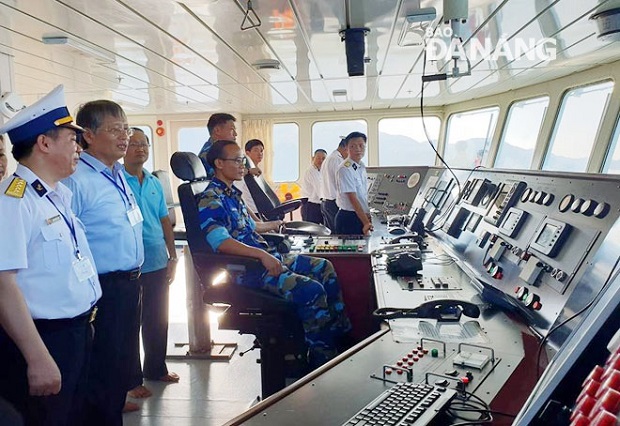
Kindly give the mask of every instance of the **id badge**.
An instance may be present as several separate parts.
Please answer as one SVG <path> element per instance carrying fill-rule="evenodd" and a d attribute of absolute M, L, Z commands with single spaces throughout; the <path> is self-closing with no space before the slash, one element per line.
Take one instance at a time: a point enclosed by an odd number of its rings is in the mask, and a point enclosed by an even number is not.
<path fill-rule="evenodd" d="M 94 277 L 95 275 L 95 271 L 91 262 L 89 258 L 85 257 L 78 258 L 73 261 L 73 269 L 79 281 L 82 282 Z"/>
<path fill-rule="evenodd" d="M 127 213 L 131 226 L 135 226 L 143 221 L 143 217 L 139 208 L 140 207 L 133 207 L 132 209 L 127 211 Z"/>

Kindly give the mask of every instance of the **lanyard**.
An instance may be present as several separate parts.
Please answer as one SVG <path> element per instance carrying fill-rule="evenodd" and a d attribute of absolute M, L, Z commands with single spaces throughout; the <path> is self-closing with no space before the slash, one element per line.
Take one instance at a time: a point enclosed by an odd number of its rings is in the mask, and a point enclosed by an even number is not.
<path fill-rule="evenodd" d="M 47 194 L 46 197 L 50 203 L 51 203 L 61 216 L 68 227 L 71 233 L 74 245 L 75 254 L 77 259 L 81 259 L 81 256 L 78 244 L 77 237 L 75 229 L 75 225 L 71 216 L 71 220 L 65 215 Z"/>
<path fill-rule="evenodd" d="M 120 181 L 121 185 L 119 185 L 115 179 L 103 171 L 99 172 L 109 181 L 116 187 L 119 192 L 129 205 L 129 207 L 134 207 L 127 193 L 125 185 L 121 176 Z M 83 158 L 79 158 L 83 162 L 93 170 L 97 171 L 95 167 L 89 163 Z"/>

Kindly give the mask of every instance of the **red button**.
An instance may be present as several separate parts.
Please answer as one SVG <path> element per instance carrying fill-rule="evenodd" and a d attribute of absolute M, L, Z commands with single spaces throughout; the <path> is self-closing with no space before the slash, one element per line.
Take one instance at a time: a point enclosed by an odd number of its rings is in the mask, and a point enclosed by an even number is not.
<path fill-rule="evenodd" d="M 582 384 L 582 388 L 584 386 L 592 379 L 600 382 L 602 377 L 604 370 L 600 365 L 596 365 L 598 366 L 595 366 L 587 377 Z"/>
<path fill-rule="evenodd" d="M 403 364 L 403 362 L 399 360 L 399 362 L 398 360 L 396 364 L 399 366 L 402 366 Z"/>
<path fill-rule="evenodd" d="M 597 402 L 597 400 L 587 394 L 575 407 L 571 416 L 571 422 L 576 417 L 578 413 L 582 413 L 583 415 L 588 416 L 592 411 Z"/>
<path fill-rule="evenodd" d="M 598 412 L 598 413 L 595 417 L 591 419 L 590 426 L 616 426 L 616 417 L 615 415 L 604 410 L 603 410 Z"/>
<path fill-rule="evenodd" d="M 595 396 L 598 400 L 605 390 L 610 389 L 620 390 L 620 371 L 614 369 L 605 379 L 601 384 Z"/>
<path fill-rule="evenodd" d="M 461 382 L 465 384 L 469 384 L 470 380 L 468 377 L 465 376 L 460 378 Z"/>
<path fill-rule="evenodd" d="M 601 383 L 595 380 L 591 380 L 584 386 L 581 392 L 581 394 L 586 394 L 592 397 L 595 397 L 597 392 L 601 385 Z"/>
<path fill-rule="evenodd" d="M 570 426 L 588 426 L 590 423 L 590 421 L 587 416 L 586 416 L 579 412 L 575 417 L 570 424 Z"/>
<path fill-rule="evenodd" d="M 538 311 L 539 310 L 542 308 L 542 304 L 539 302 L 537 301 L 533 303 L 532 306 L 533 309 Z"/>
<path fill-rule="evenodd" d="M 399 369 L 400 370 L 396 370 L 396 371 L 398 375 L 402 375 L 403 373 L 403 371 Z"/>
<path fill-rule="evenodd" d="M 392 370 L 388 368 L 389 369 L 385 369 L 385 374 L 390 375 L 392 372 Z"/>
<path fill-rule="evenodd" d="M 611 389 L 607 389 L 603 395 L 601 396 L 597 402 L 597 406 L 598 405 L 605 410 L 613 414 L 618 414 L 620 411 L 620 394 L 617 390 Z"/>
<path fill-rule="evenodd" d="M 411 366 L 415 363 L 414 362 L 410 360 L 409 362 L 408 360 L 408 365 Z"/>

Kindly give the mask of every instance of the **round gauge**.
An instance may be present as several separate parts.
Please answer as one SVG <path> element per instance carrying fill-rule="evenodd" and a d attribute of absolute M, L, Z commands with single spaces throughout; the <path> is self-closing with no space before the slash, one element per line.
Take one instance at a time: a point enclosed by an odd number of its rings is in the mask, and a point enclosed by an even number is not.
<path fill-rule="evenodd" d="M 409 178 L 407 182 L 407 187 L 409 188 L 413 188 L 419 183 L 420 179 L 420 174 L 416 172 L 417 173 L 413 173 Z"/>
<path fill-rule="evenodd" d="M 554 195 L 550 193 L 544 196 L 542 201 L 543 205 L 548 206 L 550 206 L 552 203 L 554 199 Z"/>
<path fill-rule="evenodd" d="M 570 208 L 576 197 L 572 194 L 567 194 L 560 202 L 558 208 L 560 212 L 567 212 Z"/>
<path fill-rule="evenodd" d="M 521 197 L 521 201 L 523 202 L 527 202 L 529 198 L 531 193 L 532 193 L 532 189 L 528 187 L 528 188 L 525 189 Z"/>
<path fill-rule="evenodd" d="M 610 205 L 607 203 L 603 202 L 597 206 L 596 207 L 593 212 L 593 215 L 597 218 L 601 219 L 603 218 L 609 213 L 610 209 Z"/>
<path fill-rule="evenodd" d="M 572 211 L 576 213 L 580 212 L 581 206 L 584 202 L 584 200 L 580 198 L 574 200 L 570 208 L 571 210 Z"/>
<path fill-rule="evenodd" d="M 587 199 L 589 200 L 585 200 L 581 206 L 580 210 L 581 214 L 585 215 L 586 216 L 592 216 L 593 213 L 598 204 L 599 203 L 591 199 Z"/>

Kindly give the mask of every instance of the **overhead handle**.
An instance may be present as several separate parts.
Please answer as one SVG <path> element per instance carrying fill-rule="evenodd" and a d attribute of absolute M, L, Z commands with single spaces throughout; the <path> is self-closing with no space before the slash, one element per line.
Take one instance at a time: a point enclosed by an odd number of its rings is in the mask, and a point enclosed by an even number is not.
<path fill-rule="evenodd" d="M 253 8 L 252 4 L 252 0 L 248 0 L 247 5 L 247 9 L 240 27 L 241 31 L 259 27 L 262 23 L 259 17 L 256 12 Z M 258 23 L 253 23 L 253 21 L 256 22 Z"/>

